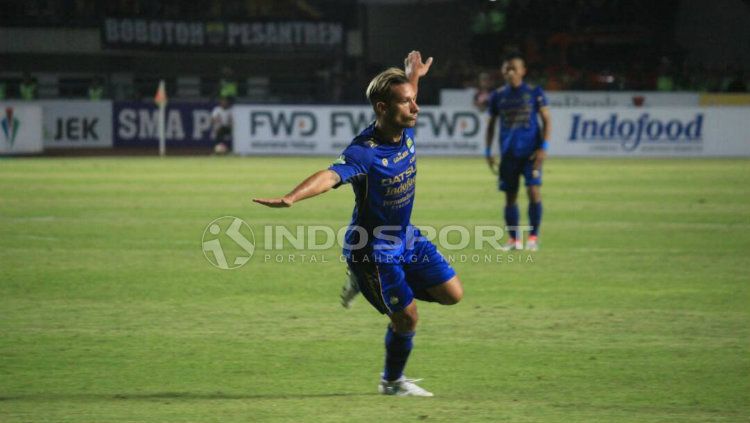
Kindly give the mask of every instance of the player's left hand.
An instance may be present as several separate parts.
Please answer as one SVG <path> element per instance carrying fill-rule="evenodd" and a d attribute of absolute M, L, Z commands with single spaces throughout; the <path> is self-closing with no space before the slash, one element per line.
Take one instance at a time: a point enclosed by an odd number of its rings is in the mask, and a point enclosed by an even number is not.
<path fill-rule="evenodd" d="M 536 173 L 537 172 L 541 170 L 543 162 L 546 158 L 546 152 L 544 149 L 540 148 L 536 150 L 536 151 L 532 157 L 533 162 L 534 160 L 533 169 Z"/>
<path fill-rule="evenodd" d="M 497 164 L 497 163 L 494 157 L 490 156 L 491 157 L 486 157 L 486 159 L 488 166 L 493 174 L 497 175 L 499 174 L 499 170 Z"/>
<path fill-rule="evenodd" d="M 404 62 L 405 72 L 408 77 L 416 73 L 417 76 L 421 77 L 427 74 L 428 71 L 433 62 L 433 58 L 429 57 L 426 62 L 422 62 L 421 52 L 412 50 L 407 56 Z"/>
<path fill-rule="evenodd" d="M 253 198 L 252 200 L 253 202 L 273 208 L 287 208 L 292 206 L 292 202 L 287 199 L 283 197 L 281 198 Z"/>

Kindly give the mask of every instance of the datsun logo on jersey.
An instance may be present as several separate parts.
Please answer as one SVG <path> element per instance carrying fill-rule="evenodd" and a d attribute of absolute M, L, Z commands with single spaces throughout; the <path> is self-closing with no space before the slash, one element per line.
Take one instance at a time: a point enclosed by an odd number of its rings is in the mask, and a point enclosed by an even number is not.
<path fill-rule="evenodd" d="M 571 116 L 572 120 L 568 142 L 604 143 L 618 143 L 624 151 L 635 151 L 641 144 L 656 145 L 701 145 L 703 138 L 703 131 L 704 113 L 696 113 L 693 118 L 682 119 L 678 118 L 662 119 L 654 117 L 648 113 L 644 113 L 636 118 L 623 117 L 618 113 L 611 113 L 608 118 L 587 118 L 584 114 L 576 113 Z"/>

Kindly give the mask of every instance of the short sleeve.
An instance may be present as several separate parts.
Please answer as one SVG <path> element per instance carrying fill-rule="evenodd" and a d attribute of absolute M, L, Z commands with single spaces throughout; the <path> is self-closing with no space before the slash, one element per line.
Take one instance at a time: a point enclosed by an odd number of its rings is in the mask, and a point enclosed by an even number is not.
<path fill-rule="evenodd" d="M 541 87 L 537 87 L 534 91 L 534 97 L 535 105 L 537 109 L 548 106 L 548 101 L 546 96 L 544 92 Z"/>
<path fill-rule="evenodd" d="M 497 97 L 498 99 L 499 92 L 498 90 L 494 90 L 491 94 L 488 101 L 488 114 L 491 116 L 497 116 L 499 112 L 497 104 L 498 104 Z"/>
<path fill-rule="evenodd" d="M 341 182 L 334 187 L 335 189 L 342 184 L 351 183 L 352 179 L 359 175 L 367 174 L 370 166 L 372 153 L 369 148 L 361 145 L 354 144 L 347 147 L 339 157 L 334 162 L 329 168 L 340 176 Z"/>

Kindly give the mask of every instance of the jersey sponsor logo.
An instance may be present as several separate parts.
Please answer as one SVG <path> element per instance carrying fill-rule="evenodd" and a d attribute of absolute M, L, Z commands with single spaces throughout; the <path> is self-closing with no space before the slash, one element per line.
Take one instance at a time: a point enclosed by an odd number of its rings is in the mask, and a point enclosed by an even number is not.
<path fill-rule="evenodd" d="M 406 144 L 407 147 L 411 153 L 413 153 L 415 152 L 415 148 L 413 140 L 412 141 L 411 137 L 407 137 Z"/>
<path fill-rule="evenodd" d="M 411 190 L 404 196 L 393 200 L 389 200 L 383 201 L 382 205 L 385 207 L 390 207 L 393 209 L 397 209 L 405 207 L 411 204 L 411 200 L 415 194 L 415 190 Z"/>
<path fill-rule="evenodd" d="M 527 105 L 521 106 L 523 107 L 502 109 L 500 113 L 502 121 L 502 126 L 507 129 L 528 128 L 531 126 L 531 117 L 532 111 L 531 107 Z"/>
<path fill-rule="evenodd" d="M 416 179 L 411 178 L 397 186 L 393 187 L 387 187 L 385 194 L 385 196 L 395 196 L 400 195 L 406 192 L 411 189 L 415 186 Z"/>
<path fill-rule="evenodd" d="M 393 164 L 397 163 L 405 158 L 409 155 L 410 151 L 408 150 L 404 150 L 392 159 Z"/>
<path fill-rule="evenodd" d="M 689 120 L 673 119 L 666 121 L 652 117 L 647 113 L 643 113 L 636 119 L 622 118 L 618 113 L 613 113 L 605 120 L 587 119 L 581 114 L 577 113 L 572 115 L 571 131 L 568 138 L 568 142 L 610 142 L 619 143 L 624 151 L 633 151 L 643 142 L 654 144 L 697 143 L 702 142 L 704 113 L 697 113 L 694 118 Z"/>
<path fill-rule="evenodd" d="M 408 178 L 416 174 L 416 168 L 413 164 L 406 169 L 406 170 L 395 176 L 381 179 L 381 186 L 388 186 L 402 183 L 404 181 Z"/>

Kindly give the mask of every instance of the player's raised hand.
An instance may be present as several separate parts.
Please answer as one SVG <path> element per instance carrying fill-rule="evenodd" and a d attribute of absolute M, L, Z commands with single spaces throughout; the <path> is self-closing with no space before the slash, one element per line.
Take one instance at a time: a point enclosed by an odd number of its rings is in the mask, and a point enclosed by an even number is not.
<path fill-rule="evenodd" d="M 292 206 L 292 202 L 287 199 L 283 197 L 281 198 L 253 198 L 252 200 L 253 202 L 273 208 L 287 208 Z"/>
<path fill-rule="evenodd" d="M 408 77 L 414 74 L 420 77 L 426 75 L 429 69 L 433 62 L 433 58 L 429 57 L 425 62 L 422 61 L 421 52 L 413 50 L 407 56 L 404 62 L 405 72 Z"/>

